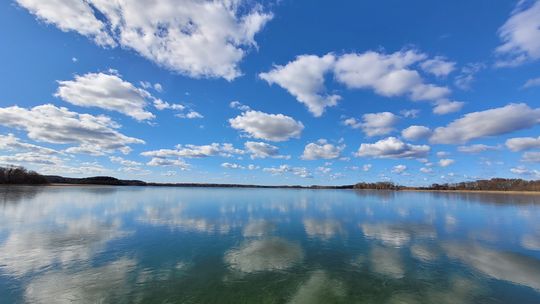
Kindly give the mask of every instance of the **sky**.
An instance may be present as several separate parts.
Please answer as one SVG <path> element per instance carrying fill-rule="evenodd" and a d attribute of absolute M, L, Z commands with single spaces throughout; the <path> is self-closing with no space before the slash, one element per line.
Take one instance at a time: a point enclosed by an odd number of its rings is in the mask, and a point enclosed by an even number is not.
<path fill-rule="evenodd" d="M 103 175 L 157 182 L 195 182 L 265 184 L 334 185 L 362 182 L 389 181 L 406 185 L 426 185 L 496 177 L 540 179 L 540 1 L 399 1 L 336 1 L 158 0 L 10 0 L 0 2 L 0 165 L 20 165 L 41 173 L 77 177 Z"/>

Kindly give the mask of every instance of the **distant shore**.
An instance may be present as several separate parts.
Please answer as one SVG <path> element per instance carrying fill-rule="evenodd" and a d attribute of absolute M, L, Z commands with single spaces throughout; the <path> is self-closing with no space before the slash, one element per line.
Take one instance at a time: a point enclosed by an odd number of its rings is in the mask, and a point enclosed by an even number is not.
<path fill-rule="evenodd" d="M 310 190 L 344 190 L 367 191 L 384 191 L 407 192 L 421 192 L 444 193 L 462 193 L 495 194 L 509 194 L 532 195 L 540 195 L 540 191 L 527 191 L 505 190 L 462 190 L 458 189 L 454 190 L 444 190 L 412 188 L 390 189 L 375 189 L 365 188 L 361 189 L 348 186 L 304 186 L 254 185 L 245 185 L 240 184 L 236 185 L 226 184 L 158 184 L 132 185 L 121 185 L 99 184 L 85 184 L 63 183 L 51 183 L 47 184 L 0 184 L 0 186 L 27 186 L 50 187 L 123 187 L 127 186 L 140 187 L 161 187 L 184 188 L 225 188 L 248 189 L 287 189 Z"/>
<path fill-rule="evenodd" d="M 308 186 L 298 185 L 265 185 L 243 184 L 195 183 L 163 183 L 147 182 L 139 180 L 124 180 L 109 176 L 98 176 L 78 178 L 67 177 L 52 175 L 42 175 L 36 172 L 28 170 L 24 168 L 15 166 L 9 166 L 7 167 L 0 167 L 0 185 L 39 185 L 62 186 L 140 186 L 198 188 L 247 188 L 270 189 L 337 189 L 370 190 L 415 191 L 450 193 L 491 193 L 496 194 L 500 193 L 513 194 L 540 194 L 540 181 L 536 180 L 511 179 L 503 178 L 494 178 L 487 180 L 479 180 L 454 183 L 436 184 L 423 187 L 405 186 L 388 182 L 360 182 L 355 184 L 343 185 L 312 185 Z"/>

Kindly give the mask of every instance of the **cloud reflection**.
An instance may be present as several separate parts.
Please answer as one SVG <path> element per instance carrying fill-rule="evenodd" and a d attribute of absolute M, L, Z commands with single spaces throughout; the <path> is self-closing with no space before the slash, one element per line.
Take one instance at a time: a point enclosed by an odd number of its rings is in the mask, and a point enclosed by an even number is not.
<path fill-rule="evenodd" d="M 450 258 L 459 259 L 459 260 L 483 274 L 496 279 L 510 282 L 515 284 L 528 286 L 540 292 L 540 261 L 530 257 L 521 254 L 509 252 L 502 252 L 486 248 L 476 244 L 466 245 L 455 242 L 444 244 L 443 247 Z"/>
<path fill-rule="evenodd" d="M 280 238 L 271 238 L 269 239 L 257 240 L 249 242 L 236 249 L 233 249 L 226 253 L 224 260 L 232 269 L 247 273 L 262 271 L 269 271 L 286 269 L 301 261 L 304 256 L 303 250 L 299 245 Z"/>

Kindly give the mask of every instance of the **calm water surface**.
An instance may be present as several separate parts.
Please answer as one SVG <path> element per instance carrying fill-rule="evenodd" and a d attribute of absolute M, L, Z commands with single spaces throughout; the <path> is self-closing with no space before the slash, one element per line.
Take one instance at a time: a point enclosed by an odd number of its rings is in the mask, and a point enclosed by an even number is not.
<path fill-rule="evenodd" d="M 438 303 L 540 303 L 540 196 L 526 195 L 351 191 L 347 190 L 209 189 L 133 187 L 0 187 L 0 303 Z"/>

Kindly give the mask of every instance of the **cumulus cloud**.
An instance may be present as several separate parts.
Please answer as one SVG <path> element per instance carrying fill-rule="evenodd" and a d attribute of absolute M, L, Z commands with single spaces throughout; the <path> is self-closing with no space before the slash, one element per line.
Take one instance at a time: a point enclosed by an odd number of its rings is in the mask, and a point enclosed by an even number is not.
<path fill-rule="evenodd" d="M 444 167 L 445 167 L 449 166 L 455 162 L 455 160 L 451 159 L 440 159 L 439 162 L 439 166 Z"/>
<path fill-rule="evenodd" d="M 16 0 L 19 5 L 27 9 L 42 21 L 53 24 L 63 31 L 75 31 L 82 35 L 86 36 L 93 39 L 95 43 L 101 46 L 115 46 L 116 44 L 113 38 L 109 34 L 105 23 L 101 21 L 94 15 L 92 7 L 88 2 L 84 1 L 56 0 L 51 1 L 29 0 Z"/>
<path fill-rule="evenodd" d="M 460 146 L 456 149 L 460 152 L 465 153 L 479 153 L 487 151 L 494 151 L 499 149 L 499 147 L 497 146 L 491 146 L 483 144 L 473 144 L 475 145 L 464 146 Z"/>
<path fill-rule="evenodd" d="M 430 147 L 426 145 L 414 145 L 403 142 L 397 138 L 393 137 L 388 137 L 372 144 L 362 143 L 356 155 L 358 157 L 390 158 L 422 158 L 427 156 L 430 150 Z"/>
<path fill-rule="evenodd" d="M 127 167 L 141 166 L 143 164 L 138 162 L 126 159 L 121 157 L 115 156 L 110 156 L 109 159 L 111 162 L 120 164 Z"/>
<path fill-rule="evenodd" d="M 231 101 L 229 104 L 230 108 L 237 109 L 243 111 L 248 111 L 252 109 L 248 106 L 238 101 Z"/>
<path fill-rule="evenodd" d="M 184 105 L 180 104 L 171 104 L 160 99 L 154 99 L 153 104 L 156 109 L 161 110 L 167 109 L 178 110 L 182 111 L 183 110 L 186 108 Z"/>
<path fill-rule="evenodd" d="M 438 102 L 447 101 L 451 92 L 449 88 L 426 83 L 414 66 L 418 65 L 427 72 L 439 76 L 448 75 L 454 68 L 455 63 L 446 60 L 442 57 L 428 59 L 426 55 L 413 50 L 404 50 L 389 54 L 370 51 L 363 53 L 350 53 L 339 56 L 328 54 L 321 57 L 314 55 L 302 55 L 285 65 L 277 65 L 269 72 L 258 75 L 271 84 L 275 83 L 288 91 L 300 102 L 304 103 L 315 116 L 321 116 L 326 107 L 333 106 L 342 98 L 338 95 L 331 95 L 326 93 L 325 80 L 325 74 L 332 72 L 336 81 L 351 89 L 372 89 L 376 94 L 387 97 L 406 96 L 412 100 Z"/>
<path fill-rule="evenodd" d="M 428 167 L 423 167 L 419 169 L 420 172 L 428 174 L 433 172 L 433 169 Z"/>
<path fill-rule="evenodd" d="M 540 86 L 540 76 L 539 78 L 535 78 L 527 80 L 523 86 L 521 87 L 523 88 L 527 88 L 536 87 Z"/>
<path fill-rule="evenodd" d="M 27 164 L 50 165 L 59 165 L 63 163 L 62 159 L 55 155 L 50 155 L 45 154 L 45 155 L 35 152 L 24 152 L 20 153 L 16 153 L 11 155 L 0 155 L 0 163 L 4 165 L 10 165 L 15 164 L 22 165 Z"/>
<path fill-rule="evenodd" d="M 382 112 L 378 113 L 370 113 L 362 115 L 362 122 L 358 122 L 356 119 L 352 118 L 347 119 L 343 121 L 343 124 L 348 126 L 352 128 L 358 128 L 362 130 L 367 136 L 375 136 L 384 135 L 389 133 L 393 131 L 395 124 L 399 121 L 399 117 L 393 113 L 387 112 Z"/>
<path fill-rule="evenodd" d="M 540 171 L 536 170 L 532 170 L 524 166 L 518 166 L 516 167 L 510 169 L 510 170 L 513 174 L 520 175 L 528 176 L 532 176 L 536 178 L 540 177 Z"/>
<path fill-rule="evenodd" d="M 171 159 L 155 157 L 148 162 L 147 163 L 148 166 L 161 167 L 167 167 L 171 166 L 172 167 L 176 167 L 182 171 L 190 169 L 190 165 L 188 164 L 184 161 L 180 159 Z"/>
<path fill-rule="evenodd" d="M 262 158 L 262 159 L 267 158 L 279 158 L 288 159 L 291 157 L 288 155 L 279 155 L 279 148 L 270 144 L 262 142 L 255 142 L 249 141 L 244 144 L 246 152 L 250 154 L 251 159 Z"/>
<path fill-rule="evenodd" d="M 403 117 L 410 118 L 417 118 L 419 116 L 420 110 L 416 109 L 407 109 L 409 110 L 404 110 L 400 111 L 400 113 Z"/>
<path fill-rule="evenodd" d="M 540 109 L 532 109 L 526 104 L 521 103 L 519 104 L 510 104 L 506 106 L 482 111 L 469 113 L 451 123 L 445 127 L 436 128 L 430 139 L 431 142 L 441 144 L 447 144 L 464 143 L 474 139 L 490 136 L 500 135 L 523 129 L 532 127 L 540 122 Z"/>
<path fill-rule="evenodd" d="M 435 114 L 442 115 L 456 112 L 460 111 L 463 107 L 465 103 L 463 102 L 457 101 L 453 101 L 443 100 L 445 101 L 436 102 L 432 112 Z"/>
<path fill-rule="evenodd" d="M 312 178 L 313 176 L 311 173 L 307 168 L 303 167 L 292 167 L 288 165 L 281 165 L 278 167 L 273 167 L 263 168 L 263 171 L 269 173 L 273 175 L 282 175 L 286 173 L 291 173 L 297 176 L 304 178 Z"/>
<path fill-rule="evenodd" d="M 335 65 L 335 76 L 337 81 L 345 85 L 350 88 L 363 89 L 367 88 L 372 89 L 378 94 L 386 97 L 407 96 L 413 100 L 437 101 L 446 98 L 451 91 L 447 88 L 425 83 L 419 73 L 415 70 L 411 68 L 412 65 L 426 59 L 426 55 L 417 52 L 413 50 L 399 51 L 392 54 L 386 54 L 370 51 L 360 54 L 353 53 L 344 55 L 339 58 Z"/>
<path fill-rule="evenodd" d="M 220 77 L 231 80 L 241 75 L 237 65 L 246 54 L 247 49 L 256 45 L 254 37 L 273 16 L 269 13 L 265 13 L 260 5 L 252 5 L 240 0 L 230 1 L 226 0 L 208 1 L 186 0 L 179 5 L 178 1 L 168 0 L 156 2 L 84 0 L 17 0 L 18 4 L 45 22 L 53 24 L 63 31 L 73 31 L 93 39 L 100 46 L 114 47 L 118 46 L 132 50 L 161 66 L 192 77 Z"/>
<path fill-rule="evenodd" d="M 540 148 L 540 137 L 536 138 L 530 137 L 523 137 L 519 138 L 512 138 L 507 140 L 505 144 L 510 150 L 515 151 L 520 151 L 538 148 Z"/>
<path fill-rule="evenodd" d="M 329 95 L 325 93 L 324 80 L 325 74 L 332 70 L 336 58 L 332 54 L 328 54 L 321 57 L 313 55 L 303 55 L 298 57 L 284 66 L 276 65 L 274 69 L 266 73 L 259 74 L 260 78 L 266 81 L 270 84 L 276 84 L 285 89 L 300 102 L 303 103 L 314 116 L 318 117 L 322 115 L 326 107 L 335 106 L 341 97 L 338 95 Z"/>
<path fill-rule="evenodd" d="M 498 66 L 515 66 L 531 60 L 535 60 L 540 58 L 540 1 L 520 1 L 510 17 L 499 30 L 499 36 L 503 43 L 496 49 L 496 53 L 501 57 L 496 64 Z"/>
<path fill-rule="evenodd" d="M 469 63 L 463 67 L 461 69 L 460 73 L 455 77 L 454 84 L 457 87 L 462 90 L 470 90 L 472 85 L 475 80 L 476 74 L 486 67 L 485 64 L 476 62 L 478 63 Z"/>
<path fill-rule="evenodd" d="M 321 139 L 315 143 L 309 143 L 305 146 L 303 154 L 301 158 L 305 160 L 331 159 L 334 159 L 339 157 L 342 151 L 345 147 L 344 145 L 336 146 L 327 142 L 325 139 Z"/>
<path fill-rule="evenodd" d="M 401 174 L 405 173 L 406 169 L 407 171 L 407 166 L 400 164 L 401 165 L 397 165 L 392 168 L 392 173 Z"/>
<path fill-rule="evenodd" d="M 221 166 L 222 167 L 226 169 L 245 169 L 245 167 L 239 164 L 235 163 L 234 163 L 224 162 L 226 163 L 222 163 Z"/>
<path fill-rule="evenodd" d="M 5 135 L 0 135 L 0 150 L 7 151 L 21 151 L 32 152 L 41 155 L 50 155 L 59 154 L 62 152 L 49 148 L 45 147 L 24 142 L 13 134 L 11 133 Z"/>
<path fill-rule="evenodd" d="M 403 130 L 402 130 L 401 134 L 403 138 L 410 140 L 418 140 L 426 138 L 430 136 L 432 131 L 428 128 L 424 126 L 413 125 Z"/>
<path fill-rule="evenodd" d="M 204 116 L 198 112 L 192 110 L 186 113 L 176 114 L 175 116 L 180 118 L 193 119 L 197 119 L 204 118 Z"/>
<path fill-rule="evenodd" d="M 175 149 L 163 149 L 147 151 L 141 153 L 142 156 L 164 158 L 170 157 L 193 158 L 202 158 L 214 156 L 229 157 L 240 154 L 244 154 L 243 150 L 235 148 L 232 144 L 228 143 L 212 143 L 207 145 L 194 145 L 190 144 L 182 145 L 180 144 L 175 147 Z"/>
<path fill-rule="evenodd" d="M 269 114 L 254 110 L 245 112 L 238 116 L 229 120 L 231 127 L 235 129 L 240 130 L 250 137 L 272 141 L 276 141 L 276 142 L 289 140 L 291 138 L 298 138 L 304 128 L 304 125 L 290 117 L 282 114 Z"/>
<path fill-rule="evenodd" d="M 139 121 L 151 119 L 155 117 L 152 113 L 147 111 L 145 108 L 148 104 L 147 100 L 153 100 L 155 99 L 150 93 L 143 89 L 135 87 L 132 83 L 122 80 L 117 73 L 89 73 L 84 75 L 76 75 L 74 80 L 59 81 L 59 86 L 55 96 L 58 97 L 71 104 L 83 107 L 97 107 L 112 111 L 116 111 L 131 117 Z"/>
<path fill-rule="evenodd" d="M 91 154 L 109 153 L 117 150 L 126 154 L 131 151 L 130 144 L 144 144 L 143 140 L 127 136 L 117 131 L 121 126 L 108 117 L 102 115 L 96 116 L 69 111 L 67 108 L 46 104 L 27 109 L 16 106 L 0 108 L 0 125 L 14 128 L 26 131 L 29 138 L 37 141 L 59 144 L 78 144 L 77 149 L 71 150 L 71 152 L 95 152 Z M 68 148 L 65 152 L 70 152 Z"/>
<path fill-rule="evenodd" d="M 438 77 L 442 77 L 446 76 L 452 72 L 455 68 L 455 62 L 449 61 L 444 57 L 440 56 L 435 57 L 427 60 L 421 63 L 420 66 L 423 70 L 434 75 Z"/>
<path fill-rule="evenodd" d="M 522 161 L 527 162 L 540 162 L 540 152 L 525 152 L 522 156 Z"/>

